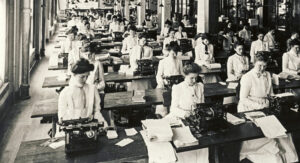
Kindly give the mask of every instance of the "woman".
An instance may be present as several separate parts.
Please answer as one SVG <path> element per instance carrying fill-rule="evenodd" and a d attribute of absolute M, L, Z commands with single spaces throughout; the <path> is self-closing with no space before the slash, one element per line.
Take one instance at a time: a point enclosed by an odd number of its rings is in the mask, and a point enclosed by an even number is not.
<path fill-rule="evenodd" d="M 130 68 L 132 71 L 136 71 L 138 67 L 137 61 L 140 60 L 145 59 L 152 60 L 153 54 L 153 50 L 151 47 L 147 46 L 146 45 L 147 41 L 146 34 L 143 34 L 143 33 L 139 35 L 139 38 L 138 45 L 134 46 L 130 52 L 129 56 L 130 62 Z M 150 79 L 139 79 L 141 80 L 136 80 L 132 81 L 131 85 L 131 87 L 129 83 L 128 88 L 130 90 L 141 90 L 152 89 L 151 81 L 148 80 Z"/>
<path fill-rule="evenodd" d="M 244 75 L 241 80 L 240 99 L 238 106 L 238 112 L 243 112 L 257 110 L 269 107 L 269 102 L 267 97 L 273 94 L 272 81 L 271 76 L 269 72 L 265 71 L 267 65 L 268 57 L 263 52 L 259 52 L 256 56 L 256 60 L 254 64 L 254 68 Z M 287 140 L 289 138 L 279 138 L 275 139 L 263 138 L 256 139 L 243 142 L 240 154 L 240 160 L 247 159 L 253 162 L 270 162 L 274 163 L 293 162 L 298 162 L 298 157 L 295 148 L 291 139 Z M 284 152 L 288 150 L 290 152 Z"/>
<path fill-rule="evenodd" d="M 185 65 L 183 69 L 184 81 L 177 85 L 174 85 L 172 89 L 172 97 L 170 113 L 165 118 L 176 118 L 183 119 L 191 114 L 195 108 L 196 104 L 200 103 L 204 103 L 204 84 L 196 82 L 199 74 L 200 68 L 196 63 L 190 63 L 192 64 Z M 179 162 L 202 163 L 209 163 L 208 156 L 208 148 L 201 149 L 192 151 L 177 153 L 178 161 Z"/>
<path fill-rule="evenodd" d="M 163 42 L 163 55 L 166 56 L 167 56 L 169 52 L 168 53 L 167 46 L 169 44 L 171 43 L 169 42 L 176 41 L 175 34 L 175 30 L 171 28 L 169 31 L 168 37 L 165 38 Z"/>
<path fill-rule="evenodd" d="M 124 54 L 129 54 L 131 49 L 138 44 L 138 37 L 136 35 L 137 28 L 133 25 L 132 25 L 128 27 L 129 31 L 129 36 L 125 37 L 125 38 L 122 43 L 122 48 L 121 52 L 124 56 Z"/>
<path fill-rule="evenodd" d="M 177 54 L 179 50 L 179 47 L 176 41 L 172 41 L 167 47 L 167 49 L 169 52 L 167 57 L 163 59 L 159 62 L 158 69 L 156 77 L 157 84 L 157 88 L 164 88 L 164 84 L 165 82 L 163 78 L 167 76 L 180 75 L 182 74 L 182 61 L 177 58 Z"/>
<path fill-rule="evenodd" d="M 182 23 L 180 23 L 178 27 L 178 31 L 175 33 L 175 37 L 177 40 L 182 39 L 186 39 L 187 38 L 187 34 L 184 30 L 184 24 Z"/>
<path fill-rule="evenodd" d="M 196 42 L 198 43 L 195 48 L 195 60 L 194 62 L 200 66 L 204 66 L 214 63 L 214 48 L 212 44 L 211 45 L 207 34 L 203 34 L 202 37 L 202 42 Z M 207 74 L 202 77 L 204 83 L 214 83 L 218 81 L 219 79 L 219 77 L 215 74 Z"/>
<path fill-rule="evenodd" d="M 227 63 L 227 80 L 225 81 L 232 82 L 238 82 L 241 78 L 249 69 L 249 61 L 248 57 L 244 55 L 244 46 L 241 42 L 237 42 L 234 46 L 235 54 L 229 57 Z M 237 103 L 237 101 L 236 96 L 233 96 L 229 97 L 225 97 L 223 103 L 223 104 L 236 103 Z"/>
<path fill-rule="evenodd" d="M 253 63 L 255 62 L 255 55 L 258 53 L 256 52 L 263 51 L 269 51 L 269 47 L 268 43 L 263 40 L 264 38 L 264 33 L 262 32 L 258 32 L 257 35 L 258 40 L 257 38 L 257 40 L 252 42 L 251 44 L 250 53 L 250 62 Z"/>
<path fill-rule="evenodd" d="M 66 33 L 68 38 L 67 37 L 66 41 L 63 42 L 61 48 L 61 53 L 69 53 L 72 49 L 76 48 L 76 40 L 75 40 L 78 30 L 76 26 L 74 26 Z"/>
<path fill-rule="evenodd" d="M 166 21 L 165 22 L 163 30 L 161 30 L 161 37 L 164 37 L 165 38 L 166 36 L 167 38 L 172 25 L 172 22 L 168 20 Z"/>
<path fill-rule="evenodd" d="M 72 72 L 73 74 L 69 83 L 69 86 L 62 90 L 59 96 L 58 105 L 58 117 L 60 124 L 64 120 L 78 119 L 83 118 L 96 119 L 100 122 L 104 122 L 104 126 L 107 127 L 107 123 L 100 112 L 101 109 L 100 104 L 100 98 L 97 90 L 94 85 L 87 84 L 86 81 L 89 75 L 90 71 L 93 71 L 94 65 L 89 63 L 89 60 L 81 59 L 72 66 Z"/>
<path fill-rule="evenodd" d="M 298 40 L 292 40 L 290 43 L 290 50 L 287 52 L 283 54 L 282 63 L 282 68 L 283 72 L 290 73 L 288 74 L 298 75 L 300 72 L 300 56 L 299 52 L 300 44 Z"/>
<path fill-rule="evenodd" d="M 225 31 L 224 34 L 225 34 L 224 37 L 225 39 L 223 41 L 223 50 L 228 51 L 234 50 L 233 49 L 233 45 L 236 44 L 234 43 L 238 41 L 236 37 L 234 36 L 234 32 L 230 30 L 229 31 Z"/>
<path fill-rule="evenodd" d="M 249 61 L 248 57 L 244 55 L 244 46 L 241 42 L 237 42 L 234 46 L 235 54 L 229 57 L 227 63 L 227 81 L 238 81 L 241 79 L 242 75 L 246 73 L 249 69 Z"/>

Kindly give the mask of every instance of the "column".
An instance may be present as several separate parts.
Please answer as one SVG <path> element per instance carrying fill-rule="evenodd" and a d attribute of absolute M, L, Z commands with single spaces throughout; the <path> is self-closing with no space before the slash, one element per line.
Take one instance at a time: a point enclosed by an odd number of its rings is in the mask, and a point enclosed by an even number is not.
<path fill-rule="evenodd" d="M 197 33 L 215 33 L 217 32 L 218 14 L 218 0 L 200 0 L 202 1 L 198 1 L 197 18 Z"/>
<path fill-rule="evenodd" d="M 42 11 L 42 43 L 41 47 L 40 54 L 42 57 L 45 56 L 45 44 L 46 36 L 45 38 L 46 28 L 46 0 L 42 0 L 42 6 L 41 4 L 42 8 L 41 7 Z"/>
<path fill-rule="evenodd" d="M 130 12 L 129 8 L 130 0 L 125 0 L 124 13 L 124 15 L 127 21 L 129 21 L 130 16 Z"/>
<path fill-rule="evenodd" d="M 161 8 L 161 29 L 165 28 L 164 27 L 165 21 L 167 20 L 171 20 L 171 0 L 162 0 L 163 7 L 159 7 Z"/>
<path fill-rule="evenodd" d="M 139 7 L 138 5 L 138 26 L 142 26 L 142 23 L 145 19 L 145 7 L 146 3 L 145 5 L 145 0 L 140 0 L 138 1 L 140 5 Z"/>
<path fill-rule="evenodd" d="M 40 35 L 39 31 L 40 27 L 40 22 L 41 6 L 41 0 L 34 0 L 34 28 L 33 26 L 34 30 L 32 31 L 35 31 L 34 38 L 35 55 L 35 59 L 37 59 L 37 61 L 40 57 Z"/>
<path fill-rule="evenodd" d="M 30 24 L 31 26 L 30 19 L 30 15 L 31 11 L 30 6 L 30 0 L 25 0 L 23 1 L 22 14 L 23 12 L 22 17 L 22 45 L 23 49 L 22 54 L 22 70 L 21 89 L 20 87 L 21 93 L 21 99 L 28 99 L 30 98 L 29 93 L 29 70 L 30 72 L 29 63 L 29 57 L 30 39 Z"/>

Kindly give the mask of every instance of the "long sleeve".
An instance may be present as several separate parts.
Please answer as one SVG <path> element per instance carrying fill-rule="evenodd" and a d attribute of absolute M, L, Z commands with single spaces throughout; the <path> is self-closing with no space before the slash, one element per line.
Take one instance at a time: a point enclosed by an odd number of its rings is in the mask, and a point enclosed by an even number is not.
<path fill-rule="evenodd" d="M 200 50 L 200 46 L 196 45 L 195 48 L 195 61 L 198 60 L 200 60 L 200 55 L 201 51 Z"/>
<path fill-rule="evenodd" d="M 101 109 L 100 104 L 101 100 L 98 92 L 97 89 L 94 89 L 94 118 L 98 120 L 98 122 L 104 122 L 104 127 L 107 127 L 108 125 L 106 121 L 100 111 L 102 108 Z"/>
<path fill-rule="evenodd" d="M 128 53 L 127 48 L 127 39 L 126 38 L 123 40 L 121 53 L 124 54 Z"/>
<path fill-rule="evenodd" d="M 231 57 L 229 57 L 227 63 L 227 80 L 229 81 L 233 81 L 237 80 L 237 79 L 234 72 L 233 63 L 233 58 Z"/>
<path fill-rule="evenodd" d="M 250 52 L 251 63 L 254 63 L 255 53 L 255 42 L 252 42 Z"/>
<path fill-rule="evenodd" d="M 289 69 L 289 57 L 288 53 L 284 53 L 282 60 L 282 71 L 287 73 L 294 74 L 295 74 L 296 76 L 297 72 L 296 70 Z"/>
<path fill-rule="evenodd" d="M 200 101 L 201 103 L 205 103 L 204 90 L 204 85 L 202 83 L 201 91 L 201 95 L 200 99 L 201 97 Z"/>
<path fill-rule="evenodd" d="M 172 89 L 172 96 L 171 107 L 170 112 L 174 115 L 179 118 L 184 118 L 186 114 L 186 111 L 182 110 L 179 105 L 179 101 L 180 95 L 181 93 L 179 89 L 180 89 L 179 85 L 174 85 Z"/>
<path fill-rule="evenodd" d="M 164 88 L 163 75 L 164 70 L 163 61 L 161 61 L 163 60 L 159 61 L 158 69 L 156 77 L 157 84 L 157 88 Z"/>
<path fill-rule="evenodd" d="M 64 119 L 64 118 L 67 114 L 67 109 L 68 109 L 66 97 L 66 91 L 64 90 L 60 93 L 58 101 L 58 119 L 61 124 L 61 120 Z"/>
<path fill-rule="evenodd" d="M 99 75 L 98 75 L 100 79 L 100 81 L 97 85 L 97 89 L 101 91 L 103 91 L 105 88 L 105 83 L 104 72 L 102 64 L 99 60 L 98 63 L 98 68 L 99 72 L 98 70 Z"/>

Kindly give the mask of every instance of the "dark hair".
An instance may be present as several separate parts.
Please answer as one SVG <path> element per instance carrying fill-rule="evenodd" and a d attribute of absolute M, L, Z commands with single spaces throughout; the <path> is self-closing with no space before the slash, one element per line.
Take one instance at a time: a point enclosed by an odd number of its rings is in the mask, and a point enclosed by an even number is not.
<path fill-rule="evenodd" d="M 270 53 L 266 51 L 258 51 L 255 56 L 257 62 L 258 61 L 262 61 L 263 62 L 268 63 L 268 62 L 270 58 Z"/>
<path fill-rule="evenodd" d="M 179 24 L 179 27 L 182 27 L 184 30 L 185 26 L 181 21 Z"/>
<path fill-rule="evenodd" d="M 265 33 L 261 30 L 257 32 L 257 36 L 261 34 L 265 35 L 263 34 Z"/>
<path fill-rule="evenodd" d="M 165 24 L 167 24 L 171 26 L 172 24 L 173 23 L 169 20 L 167 20 L 166 19 Z"/>
<path fill-rule="evenodd" d="M 300 43 L 299 40 L 295 39 L 293 39 L 290 43 L 291 48 L 292 47 L 296 45 L 298 45 L 299 47 Z"/>
<path fill-rule="evenodd" d="M 201 68 L 195 63 L 191 63 L 186 65 L 183 67 L 183 72 L 186 76 L 187 75 L 191 73 L 197 73 L 198 74 L 200 72 Z"/>
<path fill-rule="evenodd" d="M 179 45 L 178 45 L 177 41 L 171 41 L 170 43 L 166 45 L 168 51 L 171 51 L 172 50 L 177 53 L 180 49 Z"/>
<path fill-rule="evenodd" d="M 172 31 L 174 31 L 175 33 L 175 29 L 173 28 L 169 28 L 168 34 L 169 33 Z"/>
<path fill-rule="evenodd" d="M 112 19 L 116 18 L 117 20 L 117 16 L 115 14 L 114 16 L 113 14 Z"/>
<path fill-rule="evenodd" d="M 210 40 L 210 37 L 208 33 L 203 33 L 202 32 L 201 37 L 203 41 L 205 39 Z"/>
<path fill-rule="evenodd" d="M 129 28 L 129 30 L 137 31 L 137 29 L 135 25 L 131 25 Z"/>
<path fill-rule="evenodd" d="M 72 34 L 76 35 L 78 31 L 78 28 L 76 26 L 72 26 L 72 28 L 66 32 L 67 36 L 68 34 Z"/>
<path fill-rule="evenodd" d="M 83 25 L 87 26 L 85 25 L 90 25 L 90 23 L 89 22 L 85 22 L 86 23 Z"/>
<path fill-rule="evenodd" d="M 118 18 L 117 20 L 118 22 L 122 22 L 124 20 L 122 18 Z"/>
<path fill-rule="evenodd" d="M 298 34 L 298 32 L 294 31 L 291 33 L 291 37 L 292 36 L 296 34 Z"/>
<path fill-rule="evenodd" d="M 234 44 L 234 49 L 238 47 L 239 46 L 244 46 L 244 43 L 240 41 L 236 41 Z"/>
<path fill-rule="evenodd" d="M 234 33 L 232 30 L 228 29 L 226 29 L 225 31 L 224 29 L 224 34 L 227 34 L 231 32 Z"/>
<path fill-rule="evenodd" d="M 89 64 L 91 63 L 87 60 L 82 58 L 80 60 L 75 63 L 75 64 L 71 66 L 71 71 L 75 74 L 81 74 L 94 70 L 94 66 L 93 64 Z"/>

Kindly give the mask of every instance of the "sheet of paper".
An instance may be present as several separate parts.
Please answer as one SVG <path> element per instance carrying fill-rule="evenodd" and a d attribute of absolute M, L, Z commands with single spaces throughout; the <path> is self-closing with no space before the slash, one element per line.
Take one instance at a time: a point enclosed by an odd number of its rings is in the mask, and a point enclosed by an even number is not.
<path fill-rule="evenodd" d="M 219 84 L 223 85 L 227 85 L 226 84 L 225 82 L 219 82 Z"/>
<path fill-rule="evenodd" d="M 189 127 L 187 126 L 183 126 L 185 127 L 174 128 L 172 129 L 174 137 L 173 135 L 173 141 L 176 147 L 183 147 L 187 146 L 196 145 L 198 144 L 198 141 L 192 134 Z"/>
<path fill-rule="evenodd" d="M 276 97 L 281 97 L 279 98 L 284 97 L 295 96 L 293 93 L 289 92 L 284 92 L 286 93 L 275 94 Z"/>
<path fill-rule="evenodd" d="M 251 120 L 252 121 L 253 121 L 258 118 L 265 117 L 265 114 L 263 112 L 259 111 L 254 111 L 256 112 L 250 112 L 244 113 L 247 119 Z"/>
<path fill-rule="evenodd" d="M 129 138 L 126 138 L 122 140 L 115 145 L 117 145 L 121 147 L 123 147 L 133 142 L 135 140 L 133 140 Z"/>
<path fill-rule="evenodd" d="M 51 149 L 56 149 L 64 145 L 65 145 L 65 141 L 63 140 L 62 140 L 58 142 L 54 142 L 50 144 L 49 143 L 49 147 L 53 148 Z"/>
<path fill-rule="evenodd" d="M 245 122 L 245 119 L 239 118 L 235 116 L 230 113 L 226 113 L 226 117 L 228 122 L 234 125 L 237 125 Z"/>
<path fill-rule="evenodd" d="M 227 88 L 232 89 L 236 89 L 236 88 L 238 85 L 238 83 L 234 83 L 230 82 Z"/>
<path fill-rule="evenodd" d="M 108 130 L 106 135 L 108 139 L 113 139 L 118 138 L 118 135 L 116 131 L 114 130 Z"/>
<path fill-rule="evenodd" d="M 133 136 L 137 134 L 138 132 L 133 128 L 129 128 L 131 129 L 125 129 L 126 135 L 129 136 Z"/>
<path fill-rule="evenodd" d="M 284 136 L 286 136 L 286 130 L 282 125 L 278 119 L 273 115 L 269 116 L 268 116 L 260 118 L 255 119 L 255 124 L 259 127 L 260 127 L 262 131 L 267 138 L 276 138 Z"/>

